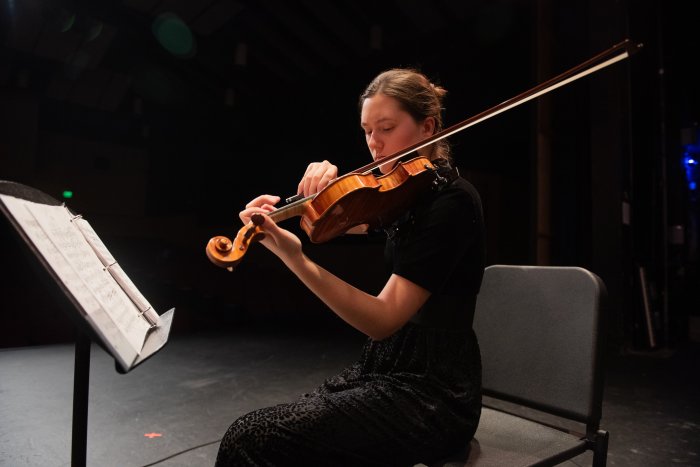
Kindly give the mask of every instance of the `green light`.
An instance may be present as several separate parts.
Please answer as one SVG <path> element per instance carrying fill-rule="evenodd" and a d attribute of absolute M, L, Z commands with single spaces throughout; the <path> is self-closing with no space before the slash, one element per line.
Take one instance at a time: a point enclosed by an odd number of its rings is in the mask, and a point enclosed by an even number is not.
<path fill-rule="evenodd" d="M 189 58 L 194 55 L 195 47 L 195 39 L 187 25 L 177 16 L 172 13 L 164 13 L 157 17 L 152 24 L 152 31 L 160 44 L 167 50 L 174 55 L 184 58 Z"/>
<path fill-rule="evenodd" d="M 65 199 L 69 199 L 73 197 L 73 192 L 69 190 L 64 190 L 62 194 L 63 198 Z"/>

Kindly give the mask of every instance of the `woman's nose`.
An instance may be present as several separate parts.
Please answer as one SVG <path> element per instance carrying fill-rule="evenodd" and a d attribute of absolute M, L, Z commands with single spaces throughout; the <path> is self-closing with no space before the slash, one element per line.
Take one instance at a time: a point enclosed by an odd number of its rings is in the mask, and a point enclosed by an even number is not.
<path fill-rule="evenodd" d="M 369 149 L 373 151 L 377 151 L 381 149 L 382 144 L 380 140 L 376 137 L 375 133 L 373 132 L 369 137 L 367 142 Z"/>

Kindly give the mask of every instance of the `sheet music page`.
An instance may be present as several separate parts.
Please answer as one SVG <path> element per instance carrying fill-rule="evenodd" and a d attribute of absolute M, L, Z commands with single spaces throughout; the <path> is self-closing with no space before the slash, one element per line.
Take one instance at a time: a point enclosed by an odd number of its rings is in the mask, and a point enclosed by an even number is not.
<path fill-rule="evenodd" d="M 59 214 L 57 217 L 64 223 L 69 222 L 70 217 L 63 207 L 43 205 L 1 194 L 0 198 L 17 223 L 21 226 L 24 232 L 80 306 L 85 317 L 107 345 L 112 347 L 121 364 L 126 368 L 132 365 L 141 349 L 141 343 L 134 345 L 116 326 L 103 306 L 98 300 L 91 289 L 50 238 L 30 208 L 40 206 Z"/>
<path fill-rule="evenodd" d="M 107 269 L 117 282 L 132 300 L 143 314 L 144 316 L 151 325 L 160 325 L 160 320 L 159 316 L 148 301 L 138 289 L 136 286 L 126 274 L 118 263 L 115 263 Z"/>
<path fill-rule="evenodd" d="M 78 229 L 71 222 L 71 216 L 67 210 L 41 204 L 30 204 L 28 208 L 49 238 L 95 296 L 120 331 L 137 351 L 141 350 L 146 334 L 150 328 L 149 324 L 140 317 L 139 311 L 106 270 Z"/>
<path fill-rule="evenodd" d="M 108 267 L 117 262 L 89 223 L 84 218 L 77 218 L 72 221 L 81 231 L 88 242 L 93 249 L 104 266 Z"/>
<path fill-rule="evenodd" d="M 89 223 L 89 222 L 82 218 L 77 218 L 72 221 L 80 230 L 83 234 L 88 242 L 109 272 L 130 298 L 144 316 L 150 325 L 160 325 L 160 319 L 158 314 L 145 297 L 138 289 L 121 267 Z"/>

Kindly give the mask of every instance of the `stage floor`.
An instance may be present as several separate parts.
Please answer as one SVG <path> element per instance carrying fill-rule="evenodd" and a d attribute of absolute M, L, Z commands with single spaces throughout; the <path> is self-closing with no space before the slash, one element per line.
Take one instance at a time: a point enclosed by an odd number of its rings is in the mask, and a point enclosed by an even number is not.
<path fill-rule="evenodd" d="M 252 409 L 288 401 L 310 390 L 357 358 L 364 339 L 359 333 L 298 333 L 249 329 L 225 334 L 173 337 L 161 352 L 126 375 L 116 373 L 112 359 L 96 345 L 92 345 L 91 360 L 87 464 L 91 466 L 213 466 L 220 438 L 234 419 Z M 700 407 L 698 361 L 700 345 L 694 343 L 672 354 L 615 356 L 609 360 L 602 427 L 611 432 L 608 465 L 635 467 L 639 466 L 700 465 Z M 70 465 L 74 350 L 72 344 L 0 350 L 0 465 L 9 467 Z M 583 455 L 570 465 L 590 465 L 590 456 Z"/>
<path fill-rule="evenodd" d="M 288 401 L 296 395 L 309 391 L 353 360 L 363 342 L 362 336 L 295 336 L 253 331 L 228 335 L 174 338 L 155 356 L 125 375 L 116 373 L 113 360 L 99 347 L 93 344 L 91 352 L 87 464 L 105 466 L 145 466 L 191 447 L 204 446 L 158 464 L 164 466 L 210 466 L 214 464 L 220 438 L 235 418 L 256 408 Z M 51 346 L 0 350 L 0 465 L 9 467 L 70 465 L 74 346 L 70 345 Z"/>

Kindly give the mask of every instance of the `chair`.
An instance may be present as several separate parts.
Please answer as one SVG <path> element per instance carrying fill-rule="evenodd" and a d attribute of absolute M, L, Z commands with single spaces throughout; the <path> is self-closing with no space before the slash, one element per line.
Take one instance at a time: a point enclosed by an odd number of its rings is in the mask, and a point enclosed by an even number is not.
<path fill-rule="evenodd" d="M 480 423 L 466 460 L 442 462 L 441 466 L 532 466 L 555 465 L 592 450 L 594 466 L 605 466 L 607 457 L 608 433 L 599 429 L 603 391 L 601 302 L 605 295 L 605 286 L 596 275 L 582 268 L 495 265 L 487 268 L 477 301 L 474 328 L 478 337 L 482 355 L 484 404 Z"/>

